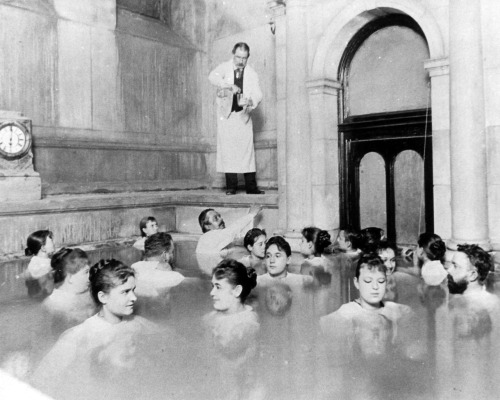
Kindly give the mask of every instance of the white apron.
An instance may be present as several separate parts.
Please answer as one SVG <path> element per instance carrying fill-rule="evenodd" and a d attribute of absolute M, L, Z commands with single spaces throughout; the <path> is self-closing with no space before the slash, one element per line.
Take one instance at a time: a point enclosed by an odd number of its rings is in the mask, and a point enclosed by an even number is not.
<path fill-rule="evenodd" d="M 216 168 L 218 172 L 233 173 L 241 173 L 256 172 L 253 136 L 253 130 L 252 119 L 243 111 L 238 112 L 232 112 L 228 118 L 220 117 L 218 119 L 217 151 Z"/>

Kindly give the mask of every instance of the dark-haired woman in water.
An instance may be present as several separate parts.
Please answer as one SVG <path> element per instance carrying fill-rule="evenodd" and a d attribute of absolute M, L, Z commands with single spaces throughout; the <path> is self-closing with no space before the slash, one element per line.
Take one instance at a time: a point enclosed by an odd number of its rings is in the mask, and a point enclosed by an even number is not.
<path fill-rule="evenodd" d="M 50 316 L 52 332 L 56 337 L 64 331 L 82 322 L 91 316 L 96 313 L 96 305 L 92 299 L 89 290 L 89 272 L 90 268 L 88 256 L 84 251 L 78 248 L 62 248 L 53 255 L 51 261 L 54 280 L 56 286 L 51 295 L 44 300 L 42 304 L 44 308 Z"/>
<path fill-rule="evenodd" d="M 120 376 L 124 378 L 132 374 L 136 359 L 136 348 L 139 336 L 144 333 L 154 333 L 153 325 L 143 318 L 134 315 L 134 306 L 137 299 L 134 292 L 135 286 L 135 274 L 133 269 L 117 260 L 102 260 L 89 269 L 90 291 L 99 311 L 79 325 L 72 328 L 63 333 L 55 345 L 44 358 L 35 372 L 32 379 L 33 384 L 56 398 L 95 398 L 106 392 L 96 386 L 96 379 L 110 379 L 113 390 L 118 387 L 115 380 Z"/>
<path fill-rule="evenodd" d="M 208 314 L 203 319 L 211 346 L 217 355 L 219 368 L 217 381 L 224 382 L 222 391 L 216 398 L 235 399 L 260 398 L 258 393 L 261 389 L 257 382 L 255 363 L 257 354 L 257 337 L 260 327 L 257 316 L 251 306 L 245 304 L 246 299 L 250 292 L 257 284 L 257 275 L 254 269 L 246 267 L 238 261 L 228 259 L 221 262 L 214 268 L 212 275 L 212 290 L 210 294 L 212 298 L 214 310 Z"/>

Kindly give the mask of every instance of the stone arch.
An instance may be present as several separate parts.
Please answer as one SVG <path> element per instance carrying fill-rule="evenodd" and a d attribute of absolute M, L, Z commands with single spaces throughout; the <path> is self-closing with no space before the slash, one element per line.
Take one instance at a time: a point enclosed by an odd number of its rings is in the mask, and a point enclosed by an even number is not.
<path fill-rule="evenodd" d="M 445 45 L 441 31 L 436 21 L 426 8 L 414 1 L 408 0 L 371 0 L 362 2 L 358 0 L 345 8 L 329 23 L 322 36 L 316 49 L 311 70 L 311 79 L 329 79 L 336 80 L 339 63 L 344 52 L 346 43 L 365 25 L 378 17 L 390 14 L 405 14 L 414 19 L 423 31 L 428 44 L 431 59 L 437 59 L 445 56 Z M 335 76 L 332 76 L 332 72 L 327 71 L 335 71 Z"/>
<path fill-rule="evenodd" d="M 330 182 L 325 177 L 325 193 L 315 201 L 314 222 L 319 225 L 326 220 L 329 226 L 338 227 L 340 222 L 340 201 L 342 189 L 340 176 L 338 152 L 332 151 L 328 154 L 321 149 L 338 149 L 338 113 L 327 112 L 327 110 L 337 110 L 341 86 L 338 80 L 338 69 L 347 44 L 360 29 L 370 22 L 378 18 L 392 14 L 404 14 L 415 20 L 422 30 L 426 39 L 431 59 L 437 60 L 445 58 L 447 51 L 441 30 L 436 20 L 424 6 L 415 0 L 356 0 L 344 8 L 334 17 L 318 37 L 318 44 L 314 52 L 307 83 L 311 122 L 311 133 L 314 139 L 312 145 L 311 154 L 323 155 L 315 158 L 315 170 L 334 178 Z M 447 105 L 439 105 L 444 109 L 436 111 L 443 113 Z"/>

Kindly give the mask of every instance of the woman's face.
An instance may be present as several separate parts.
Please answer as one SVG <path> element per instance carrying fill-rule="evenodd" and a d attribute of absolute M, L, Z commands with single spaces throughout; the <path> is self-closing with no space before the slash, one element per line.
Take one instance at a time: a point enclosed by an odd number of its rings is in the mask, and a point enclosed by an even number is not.
<path fill-rule="evenodd" d="M 361 304 L 365 308 L 378 308 L 385 294 L 386 288 L 386 274 L 375 268 L 370 269 L 367 267 L 361 266 L 359 278 L 354 278 L 354 284 L 359 291 Z"/>
<path fill-rule="evenodd" d="M 157 233 L 158 231 L 158 225 L 156 221 L 148 221 L 145 228 L 143 228 L 143 230 L 147 237 Z"/>
<path fill-rule="evenodd" d="M 226 278 L 218 279 L 214 276 L 212 279 L 212 289 L 209 295 L 212 297 L 213 303 L 214 308 L 218 311 L 230 311 L 238 307 L 241 302 L 239 296 L 241 292 L 241 286 L 233 286 Z"/>
<path fill-rule="evenodd" d="M 313 254 L 313 247 L 312 243 L 307 241 L 307 240 L 303 235 L 300 244 L 300 251 L 303 256 L 307 257 Z"/>
<path fill-rule="evenodd" d="M 384 263 L 387 269 L 387 275 L 391 275 L 394 271 L 396 266 L 396 260 L 394 250 L 390 248 L 388 248 L 383 250 L 379 251 L 379 255 L 380 257 Z"/>
<path fill-rule="evenodd" d="M 106 310 L 108 312 L 119 318 L 132 315 L 134 311 L 134 305 L 137 299 L 137 298 L 134 292 L 136 286 L 134 277 L 130 276 L 127 281 L 114 287 L 107 293 L 99 292 L 99 299 Z"/>
<path fill-rule="evenodd" d="M 49 256 L 51 256 L 55 251 L 55 245 L 53 240 L 51 237 L 47 236 L 46 239 L 45 244 L 42 248 L 43 251 Z"/>
<path fill-rule="evenodd" d="M 89 272 L 90 266 L 87 261 L 86 265 L 74 274 L 70 275 L 69 278 L 70 282 L 75 293 L 83 293 L 88 291 L 89 285 Z"/>
<path fill-rule="evenodd" d="M 264 235 L 260 235 L 256 240 L 253 246 L 250 247 L 250 252 L 256 257 L 262 259 L 265 257 L 265 248 L 266 236 Z"/>

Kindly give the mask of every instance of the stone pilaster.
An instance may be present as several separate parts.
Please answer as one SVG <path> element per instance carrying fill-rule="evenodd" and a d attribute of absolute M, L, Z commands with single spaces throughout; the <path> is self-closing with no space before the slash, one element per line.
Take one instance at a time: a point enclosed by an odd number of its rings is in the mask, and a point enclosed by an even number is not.
<path fill-rule="evenodd" d="M 306 1 L 300 0 L 288 0 L 286 4 L 286 22 L 287 26 L 286 35 L 286 181 L 285 185 L 286 201 L 286 226 L 288 233 L 292 236 L 300 231 L 304 226 L 312 224 L 312 198 L 311 137 L 309 121 L 309 108 L 306 81 L 308 76 L 307 51 L 307 28 L 305 15 L 306 7 Z"/>
<path fill-rule="evenodd" d="M 275 42 L 276 88 L 276 94 L 277 102 L 276 106 L 277 124 L 277 143 L 278 175 L 279 209 L 279 231 L 285 231 L 287 227 L 287 209 L 286 186 L 287 155 L 286 146 L 286 101 L 287 97 L 286 76 L 286 42 L 287 38 L 286 31 L 287 26 L 286 17 L 286 8 L 283 2 L 275 1 L 269 1 L 267 3 L 274 32 Z"/>
<path fill-rule="evenodd" d="M 488 236 L 488 215 L 485 124 L 483 70 L 480 2 L 465 0 L 455 0 L 450 3 L 450 110 L 451 132 L 450 138 L 451 160 L 451 183 L 452 239 L 450 243 L 451 248 L 460 243 L 477 243 L 486 249 L 490 248 Z"/>
<path fill-rule="evenodd" d="M 331 230 L 339 228 L 339 201 L 340 197 L 339 188 L 338 132 L 338 115 L 337 111 L 338 97 L 341 84 L 335 80 L 327 79 L 312 79 L 307 81 L 311 120 L 311 156 L 312 211 L 313 225 L 326 230 Z"/>
<path fill-rule="evenodd" d="M 444 239 L 450 239 L 452 234 L 451 231 L 452 222 L 451 211 L 451 182 L 450 159 L 450 95 L 449 62 L 448 58 L 438 58 L 425 61 L 425 69 L 428 71 L 431 83 L 431 99 L 430 106 L 432 110 L 432 123 L 433 177 L 434 219 L 434 231 Z"/>

